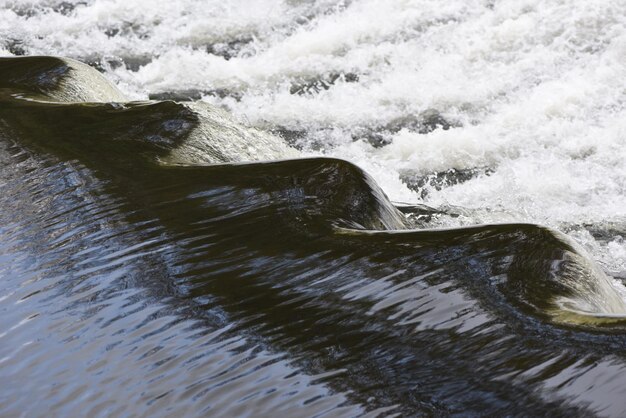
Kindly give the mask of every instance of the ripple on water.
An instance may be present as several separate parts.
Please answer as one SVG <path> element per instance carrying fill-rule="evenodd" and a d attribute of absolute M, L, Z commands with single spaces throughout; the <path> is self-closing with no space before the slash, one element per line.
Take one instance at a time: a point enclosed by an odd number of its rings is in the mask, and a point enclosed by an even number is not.
<path fill-rule="evenodd" d="M 619 312 L 611 282 L 574 246 L 553 230 L 530 224 L 506 224 L 439 230 L 406 230 L 408 223 L 366 173 L 344 160 L 318 158 L 210 166 L 168 165 L 163 157 L 174 148 L 159 119 L 181 108 L 165 101 L 152 105 L 53 104 L 5 97 L 2 119 L 25 129 L 2 138 L 1 202 L 0 258 L 6 260 L 0 309 L 4 311 L 0 353 L 2 381 L 18 382 L 1 393 L 5 414 L 86 411 L 93 415 L 128 414 L 303 415 L 426 414 L 504 415 L 516 411 L 538 416 L 613 414 L 625 408 L 621 385 L 623 331 L 617 327 L 605 328 L 555 321 L 549 310 L 565 298 L 587 304 L 589 312 Z M 594 401 L 589 381 L 598 381 L 612 403 L 611 408 Z M 59 110 L 70 119 L 48 130 Z M 248 140 L 244 133 L 229 138 Z"/>
<path fill-rule="evenodd" d="M 305 410 L 312 415 L 352 416 L 364 414 L 363 407 L 349 401 L 345 394 L 330 389 L 323 384 L 329 375 L 342 374 L 342 370 L 318 375 L 305 373 L 281 352 L 272 352 L 233 329 L 227 314 L 218 308 L 204 309 L 200 317 L 191 314 L 187 306 L 176 303 L 166 288 L 167 258 L 172 246 L 161 229 L 148 222 L 132 225 L 122 215 L 123 203 L 102 192 L 102 182 L 88 176 L 81 164 L 56 162 L 51 158 L 36 157 L 16 148 L 2 149 L 2 166 L 0 252 L 2 280 L 0 307 L 3 313 L 3 327 L 0 331 L 0 373 L 2 381 L 13 383 L 3 386 L 0 396 L 3 416 L 52 414 L 71 415 L 80 409 L 90 416 L 191 414 L 208 413 L 218 416 L 238 416 L 250 411 L 264 415 L 297 416 Z"/>

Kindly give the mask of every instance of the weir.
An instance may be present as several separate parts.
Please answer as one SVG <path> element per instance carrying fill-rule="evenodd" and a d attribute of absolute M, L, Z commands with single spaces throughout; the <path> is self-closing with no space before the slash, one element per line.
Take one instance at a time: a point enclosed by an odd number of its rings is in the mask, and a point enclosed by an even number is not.
<path fill-rule="evenodd" d="M 296 230 L 323 226 L 368 230 L 402 230 L 410 225 L 368 175 L 348 162 L 324 158 L 287 160 L 300 155 L 279 138 L 238 124 L 223 111 L 204 103 L 179 103 L 171 101 L 125 102 L 121 92 L 91 67 L 73 60 L 54 57 L 0 58 L 0 86 L 3 90 L 1 118 L 6 131 L 4 135 L 76 157 L 120 178 L 127 176 L 139 183 L 148 177 L 188 176 L 199 187 L 198 180 L 212 174 L 246 183 L 251 180 L 263 184 L 271 176 L 272 200 L 282 195 L 294 219 L 290 221 Z M 510 249 L 512 261 L 507 272 L 507 293 L 517 302 L 534 308 L 540 316 L 549 312 L 554 319 L 584 323 L 580 318 L 588 314 L 595 323 L 606 317 L 612 322 L 626 314 L 626 305 L 620 285 L 611 281 L 573 241 L 559 232 L 533 225 L 508 225 L 504 224 L 466 229 L 432 230 L 395 235 L 395 239 L 416 239 L 423 245 L 445 246 L 462 241 L 466 246 L 475 241 L 477 231 L 499 241 L 510 235 L 524 237 L 516 240 L 518 247 Z M 286 160 L 271 163 L 253 164 L 254 160 Z M 166 166 L 187 166 L 176 173 Z M 206 164 L 228 164 L 209 168 Z"/>
<path fill-rule="evenodd" d="M 244 397 L 247 374 L 287 357 L 293 360 L 281 366 L 308 382 L 322 382 L 334 402 L 351 402 L 348 416 L 368 412 L 501 414 L 522 404 L 530 414 L 543 415 L 557 407 L 563 416 L 585 412 L 584 406 L 568 406 L 539 396 L 533 376 L 523 374 L 532 366 L 550 374 L 550 359 L 568 364 L 612 353 L 623 344 L 625 304 L 619 289 L 576 244 L 558 231 L 532 224 L 499 224 L 447 229 L 416 229 L 367 173 L 348 161 L 332 158 L 305 158 L 279 138 L 239 124 L 222 111 L 201 103 L 183 104 L 171 101 L 109 101 L 101 86 L 94 94 L 87 93 L 96 71 L 60 58 L 0 59 L 0 135 L 3 155 L 27 180 L 26 187 L 4 170 L 7 201 L 18 200 L 17 223 L 34 227 L 10 229 L 3 252 L 15 251 L 28 262 L 13 268 L 29 284 L 31 274 L 60 281 L 53 286 L 63 298 L 67 292 L 81 310 L 98 305 L 85 331 L 125 320 L 116 309 L 126 309 L 137 297 L 109 302 L 107 290 L 82 299 L 81 293 L 110 282 L 118 289 L 143 289 L 169 309 L 167 315 L 177 316 L 165 337 L 148 330 L 141 336 L 155 346 L 168 347 L 194 365 L 206 346 L 196 344 L 187 321 L 183 333 L 174 322 L 192 319 L 218 334 L 218 342 L 246 340 L 241 358 L 257 358 L 259 352 L 279 353 L 241 373 L 237 360 L 193 383 L 177 367 L 169 368 L 166 354 L 153 367 L 165 366 L 172 380 L 153 380 L 158 393 L 182 387 L 189 391 L 206 380 L 238 370 L 234 392 Z M 153 378 L 144 363 L 147 353 L 119 368 L 98 368 L 101 353 L 87 344 L 81 354 L 90 360 L 89 370 L 77 373 L 86 377 L 94 367 L 108 383 L 137 378 L 136 385 Z M 130 331 L 120 324 L 120 329 L 92 337 L 124 360 L 129 354 L 115 351 Z M 285 375 L 274 371 L 281 379 L 255 377 L 254 385 L 262 385 L 266 397 L 278 387 L 281 394 L 288 394 Z M 236 401 L 220 405 L 219 383 L 206 390 L 226 415 L 233 412 Z M 41 69 L 25 79 L 19 65 Z M 65 351 L 62 344 L 46 354 L 58 359 Z M 210 348 L 225 356 L 217 342 Z M 46 232 L 60 223 L 62 232 Z M 68 216 L 76 225 L 63 225 Z M 28 242 L 33 230 L 36 243 Z M 492 346 L 496 351 L 483 355 Z"/>

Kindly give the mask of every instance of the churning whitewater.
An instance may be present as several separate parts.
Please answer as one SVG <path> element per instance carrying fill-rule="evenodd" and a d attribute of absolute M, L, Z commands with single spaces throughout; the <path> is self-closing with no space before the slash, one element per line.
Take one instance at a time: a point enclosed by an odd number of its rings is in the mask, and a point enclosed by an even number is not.
<path fill-rule="evenodd" d="M 626 1 L 616 1 L 330 1 L 298 0 L 268 1 L 0 0 L 0 312 L 0 381 L 15 383 L 0 385 L 0 415 L 67 415 L 79 409 L 89 416 L 254 415 L 307 416 L 415 416 L 450 415 L 623 416 L 626 411 L 626 287 L 626 146 Z"/>

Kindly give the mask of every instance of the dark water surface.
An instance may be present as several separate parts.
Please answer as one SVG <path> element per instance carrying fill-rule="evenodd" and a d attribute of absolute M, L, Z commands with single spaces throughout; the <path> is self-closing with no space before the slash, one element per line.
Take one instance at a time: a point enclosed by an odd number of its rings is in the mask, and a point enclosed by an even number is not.
<path fill-rule="evenodd" d="M 43 94 L 31 86 L 10 84 L 5 72 L 0 107 L 0 247 L 0 416 L 285 416 L 472 415 L 619 416 L 626 409 L 625 334 L 620 321 L 592 325 L 561 320 L 566 313 L 554 314 L 554 297 L 575 296 L 569 281 L 584 282 L 587 293 L 600 292 L 593 269 L 558 233 L 533 225 L 491 225 L 449 230 L 411 230 L 411 221 L 395 208 L 369 176 L 347 161 L 324 158 L 209 165 L 169 165 L 158 162 L 184 138 L 180 129 L 164 129 L 181 115 L 173 101 L 125 105 L 30 102 L 14 92 Z"/>

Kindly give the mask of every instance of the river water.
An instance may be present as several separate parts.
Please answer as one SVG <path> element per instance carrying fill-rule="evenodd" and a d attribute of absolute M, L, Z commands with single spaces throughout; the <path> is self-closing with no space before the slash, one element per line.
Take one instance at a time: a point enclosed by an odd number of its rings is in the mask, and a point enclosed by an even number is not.
<path fill-rule="evenodd" d="M 622 416 L 626 410 L 624 291 L 621 281 L 626 278 L 626 150 L 626 1 L 355 1 L 351 2 L 297 1 L 0 1 L 0 56 L 55 55 L 82 60 L 97 69 L 128 98 L 144 102 L 126 105 L 38 104 L 12 97 L 36 77 L 24 71 L 23 79 L 0 80 L 0 210 L 0 416 L 166 416 L 177 415 L 244 416 L 483 415 Z M 222 162 L 291 158 L 281 163 L 206 165 L 212 159 L 190 159 L 188 151 L 166 156 L 161 149 L 198 126 L 213 135 L 202 102 L 225 109 L 243 123 L 281 137 L 308 158 L 300 161 L 268 142 L 252 148 L 232 148 Z M 150 145 L 125 141 L 129 131 Z M 168 99 L 195 104 L 175 108 Z M 411 215 L 402 217 L 386 198 Z"/>

